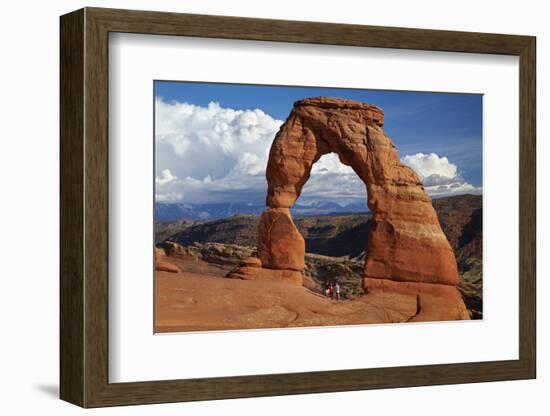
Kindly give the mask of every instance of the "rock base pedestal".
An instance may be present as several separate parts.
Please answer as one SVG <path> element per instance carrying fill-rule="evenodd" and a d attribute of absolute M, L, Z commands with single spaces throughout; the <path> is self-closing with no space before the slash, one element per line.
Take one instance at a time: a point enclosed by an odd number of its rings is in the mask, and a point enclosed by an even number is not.
<path fill-rule="evenodd" d="M 259 281 L 272 281 L 290 284 L 297 286 L 302 286 L 303 282 L 303 277 L 301 272 L 293 270 L 270 269 L 264 268 L 248 267 L 240 267 L 235 271 L 227 275 L 228 278 L 236 278 L 244 280 Z"/>
<path fill-rule="evenodd" d="M 301 271 L 285 269 L 271 269 L 263 267 L 260 259 L 255 257 L 250 257 L 242 261 L 239 267 L 229 273 L 226 277 L 229 278 L 256 281 L 272 281 L 285 283 L 297 286 L 303 286 L 303 275 Z"/>
<path fill-rule="evenodd" d="M 379 293 L 390 294 L 395 294 L 399 302 L 416 303 L 416 313 L 410 320 L 411 322 L 418 321 L 426 322 L 431 321 L 462 320 L 469 320 L 470 316 L 459 291 L 455 286 L 450 285 L 426 283 L 414 282 L 399 282 L 394 280 L 373 278 L 366 277 L 364 280 L 364 285 L 367 295 Z M 395 305 L 397 310 L 399 305 Z"/>

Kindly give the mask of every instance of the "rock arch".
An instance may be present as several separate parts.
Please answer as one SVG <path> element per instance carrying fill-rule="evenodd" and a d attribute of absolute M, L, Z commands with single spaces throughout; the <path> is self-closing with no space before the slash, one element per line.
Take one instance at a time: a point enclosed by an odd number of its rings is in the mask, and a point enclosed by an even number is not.
<path fill-rule="evenodd" d="M 305 242 L 292 220 L 290 209 L 297 199 L 310 175 L 313 164 L 324 154 L 335 152 L 343 164 L 350 166 L 366 185 L 369 207 L 373 214 L 364 267 L 364 286 L 367 291 L 403 291 L 415 294 L 444 292 L 458 300 L 451 306 L 464 318 L 465 308 L 455 287 L 458 282 L 457 266 L 453 251 L 441 228 L 430 198 L 416 173 L 410 168 L 402 164 L 395 146 L 383 131 L 384 117 L 383 110 L 375 106 L 350 100 L 324 97 L 316 97 L 297 101 L 285 123 L 281 127 L 272 144 L 266 173 L 268 185 L 266 202 L 267 208 L 261 216 L 258 244 L 258 255 L 261 261 L 261 269 L 249 270 L 245 267 L 236 273 L 245 278 L 254 274 L 260 278 L 285 280 L 301 285 L 301 272 L 304 267 Z"/>

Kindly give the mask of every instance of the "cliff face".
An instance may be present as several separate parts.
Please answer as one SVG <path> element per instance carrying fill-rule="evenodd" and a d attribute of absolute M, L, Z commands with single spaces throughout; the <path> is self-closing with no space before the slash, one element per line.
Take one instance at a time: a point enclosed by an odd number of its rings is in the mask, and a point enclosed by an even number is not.
<path fill-rule="evenodd" d="M 467 266 L 466 262 L 473 258 L 481 261 L 482 255 L 482 197 L 479 195 L 461 195 L 432 201 L 435 209 L 436 209 L 442 228 L 448 239 L 455 253 L 459 266 L 463 271 Z"/>
<path fill-rule="evenodd" d="M 463 195 L 433 201 L 442 227 L 453 248 L 458 264 L 458 269 L 460 273 L 460 280 L 458 288 L 461 292 L 466 305 L 472 317 L 478 319 L 483 317 L 482 293 L 483 289 L 482 262 L 482 197 L 478 195 Z"/>

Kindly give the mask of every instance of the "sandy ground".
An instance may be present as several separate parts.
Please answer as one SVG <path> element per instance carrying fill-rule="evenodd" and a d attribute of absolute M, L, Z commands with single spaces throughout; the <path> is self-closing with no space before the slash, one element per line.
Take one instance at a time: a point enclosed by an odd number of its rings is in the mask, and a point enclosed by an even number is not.
<path fill-rule="evenodd" d="M 413 318 L 417 311 L 416 301 L 409 297 L 395 294 L 380 294 L 364 296 L 354 300 L 337 301 L 326 298 L 303 287 L 296 287 L 284 283 L 240 280 L 223 278 L 227 268 L 200 262 L 185 264 L 179 261 L 175 263 L 184 271 L 178 273 L 156 272 L 155 280 L 155 332 L 180 332 L 187 331 L 320 326 L 327 326 L 351 324 L 405 322 Z"/>

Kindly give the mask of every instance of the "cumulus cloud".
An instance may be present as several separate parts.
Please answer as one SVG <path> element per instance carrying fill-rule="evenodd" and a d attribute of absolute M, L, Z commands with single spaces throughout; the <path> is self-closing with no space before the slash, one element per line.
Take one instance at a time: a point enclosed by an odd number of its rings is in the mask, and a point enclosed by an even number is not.
<path fill-rule="evenodd" d="M 155 104 L 156 202 L 214 203 L 219 202 L 249 202 L 260 203 L 265 201 L 266 184 L 265 173 L 270 146 L 283 121 L 274 118 L 260 109 L 238 110 L 223 107 L 212 101 L 205 107 L 177 101 L 168 102 L 157 96 Z M 350 167 L 343 165 L 335 154 L 329 154 L 322 157 L 313 167 L 311 177 L 304 187 L 300 201 L 305 204 L 321 200 L 336 202 L 343 205 L 365 201 L 366 191 L 365 186 Z M 403 157 L 402 161 L 419 173 L 429 193 L 433 196 L 481 191 L 462 179 L 457 167 L 446 158 L 433 154 L 420 153 Z"/>
<path fill-rule="evenodd" d="M 366 187 L 356 174 L 351 167 L 342 164 L 336 154 L 332 153 L 323 156 L 313 165 L 310 178 L 305 184 L 300 198 L 300 202 L 306 204 L 320 199 L 331 200 L 341 205 L 345 205 L 362 201 L 366 203 Z"/>
<path fill-rule="evenodd" d="M 155 176 L 155 186 L 156 190 L 155 195 L 155 200 L 158 202 L 163 202 L 167 203 L 172 202 L 177 202 L 183 199 L 183 193 L 176 190 L 173 188 L 177 188 L 177 177 L 173 175 L 169 169 L 164 169 L 160 172 L 160 176 Z"/>
<path fill-rule="evenodd" d="M 155 137 L 157 176 L 157 201 L 169 194 L 173 197 L 180 196 L 194 202 L 218 202 L 221 193 L 227 193 L 226 198 L 239 198 L 236 191 L 249 192 L 254 189 L 265 194 L 265 170 L 270 146 L 273 139 L 283 121 L 275 119 L 259 109 L 247 110 L 237 110 L 221 107 L 218 103 L 212 102 L 206 107 L 177 102 L 167 102 L 157 96 L 155 104 Z M 163 171 L 168 170 L 169 176 Z M 172 181 L 172 177 L 179 178 Z"/>
<path fill-rule="evenodd" d="M 162 187 L 173 182 L 177 179 L 171 172 L 169 169 L 164 169 L 161 171 L 161 175 L 156 177 L 155 180 L 157 186 Z"/>
<path fill-rule="evenodd" d="M 424 185 L 426 190 L 432 197 L 436 197 L 469 193 L 478 194 L 482 192 L 482 187 L 476 187 L 465 180 L 462 176 L 457 166 L 453 163 L 449 161 L 447 157 L 441 157 L 434 153 L 427 154 L 423 153 L 417 153 L 413 155 L 406 155 L 401 159 L 402 163 L 412 168 L 418 174 Z"/>

